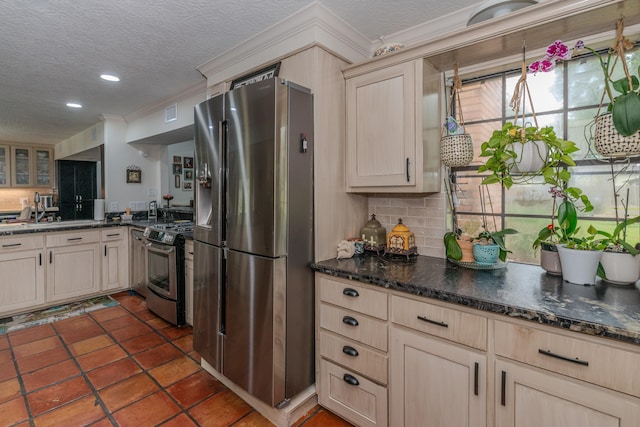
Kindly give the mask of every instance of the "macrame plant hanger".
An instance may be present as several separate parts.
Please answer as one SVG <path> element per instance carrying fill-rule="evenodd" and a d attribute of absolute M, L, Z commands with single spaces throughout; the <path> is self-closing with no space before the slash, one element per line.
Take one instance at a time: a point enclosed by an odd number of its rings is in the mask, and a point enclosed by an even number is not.
<path fill-rule="evenodd" d="M 451 115 L 446 121 L 443 127 L 440 151 L 441 162 L 448 167 L 460 167 L 469 165 L 473 159 L 473 145 L 471 135 L 465 132 L 464 127 L 464 121 L 460 97 L 460 93 L 462 85 L 458 72 L 458 64 L 454 64 L 454 79 L 449 104 Z M 456 120 L 456 114 L 460 120 Z"/>

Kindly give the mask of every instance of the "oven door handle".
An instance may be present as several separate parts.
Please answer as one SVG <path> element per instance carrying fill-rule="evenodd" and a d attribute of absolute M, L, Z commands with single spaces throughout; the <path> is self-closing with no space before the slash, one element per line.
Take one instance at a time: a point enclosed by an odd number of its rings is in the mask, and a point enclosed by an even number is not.
<path fill-rule="evenodd" d="M 171 246 L 163 247 L 159 247 L 158 245 L 151 243 L 147 243 L 146 246 L 147 246 L 147 250 L 153 253 L 164 255 L 168 255 L 174 253 L 176 249 L 176 248 Z"/>

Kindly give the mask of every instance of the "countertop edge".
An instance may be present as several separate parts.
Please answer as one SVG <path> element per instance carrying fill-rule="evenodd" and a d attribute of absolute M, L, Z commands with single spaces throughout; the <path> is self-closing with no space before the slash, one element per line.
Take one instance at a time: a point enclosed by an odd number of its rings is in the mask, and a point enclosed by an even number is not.
<path fill-rule="evenodd" d="M 456 293 L 436 289 L 430 286 L 418 285 L 400 281 L 387 279 L 381 275 L 365 274 L 358 274 L 348 270 L 343 270 L 322 265 L 318 263 L 313 263 L 309 266 L 313 271 L 344 279 L 353 280 L 398 291 L 409 294 L 437 300 L 509 317 L 533 322 L 593 336 L 604 337 L 631 344 L 640 345 L 640 333 L 610 325 L 591 322 L 559 315 L 552 312 L 531 309 L 494 301 L 484 300 Z"/>

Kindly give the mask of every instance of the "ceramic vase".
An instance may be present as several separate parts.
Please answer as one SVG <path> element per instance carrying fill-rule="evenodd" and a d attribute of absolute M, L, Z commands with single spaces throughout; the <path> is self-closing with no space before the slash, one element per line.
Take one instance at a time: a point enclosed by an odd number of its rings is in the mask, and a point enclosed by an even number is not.
<path fill-rule="evenodd" d="M 553 275 L 562 275 L 562 269 L 559 254 L 556 246 L 549 244 L 542 244 L 540 252 L 540 260 L 541 266 L 548 274 Z"/>
<path fill-rule="evenodd" d="M 597 153 L 606 158 L 628 157 L 640 155 L 640 131 L 627 137 L 622 136 L 616 129 L 614 125 L 611 113 L 605 113 L 596 117 L 595 122 L 594 147 Z"/>
<path fill-rule="evenodd" d="M 512 171 L 518 173 L 531 173 L 539 171 L 544 165 L 547 160 L 548 150 L 546 144 L 542 141 L 528 141 L 524 143 L 519 142 L 511 144 L 511 149 L 516 152 L 517 158 L 513 162 L 513 166 Z"/>
<path fill-rule="evenodd" d="M 635 256 L 628 253 L 607 252 L 603 252 L 600 262 L 604 270 L 606 278 L 602 279 L 613 284 L 624 285 L 631 285 L 636 283 L 640 278 L 640 254 Z"/>
<path fill-rule="evenodd" d="M 477 243 L 473 245 L 473 253 L 476 263 L 486 265 L 490 264 L 494 264 L 498 261 L 500 248 L 497 244 L 482 245 L 482 244 Z"/>
<path fill-rule="evenodd" d="M 563 280 L 572 283 L 580 285 L 594 285 L 595 283 L 598 266 L 602 255 L 602 251 L 593 251 L 572 249 L 563 244 L 557 246 L 559 253 Z"/>
<path fill-rule="evenodd" d="M 473 145 L 471 135 L 467 134 L 445 135 L 441 139 L 440 155 L 442 164 L 448 167 L 459 167 L 469 165 L 473 159 Z"/>

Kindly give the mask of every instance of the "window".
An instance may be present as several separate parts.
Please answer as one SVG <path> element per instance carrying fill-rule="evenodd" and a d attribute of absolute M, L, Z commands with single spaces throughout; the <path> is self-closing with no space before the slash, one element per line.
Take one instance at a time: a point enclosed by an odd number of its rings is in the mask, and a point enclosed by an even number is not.
<path fill-rule="evenodd" d="M 579 187 L 588 195 L 594 207 L 590 213 L 579 212 L 579 224 L 583 234 L 591 223 L 597 228 L 611 231 L 615 226 L 614 192 L 611 177 L 612 169 L 616 174 L 615 181 L 619 195 L 627 204 L 629 217 L 640 216 L 640 158 L 611 163 L 599 157 L 592 149 L 589 141 L 593 131 L 593 118 L 597 115 L 603 92 L 602 72 L 596 57 L 581 55 L 573 60 L 559 64 L 554 71 L 527 76 L 538 126 L 552 125 L 559 136 L 575 142 L 581 149 L 573 155 L 577 165 L 572 171 L 572 185 Z M 474 143 L 474 159 L 470 166 L 452 169 L 452 177 L 456 205 L 454 216 L 457 221 L 456 227 L 472 237 L 482 230 L 483 217 L 480 192 L 482 177 L 477 171 L 477 167 L 484 163 L 484 158 L 479 157 L 481 143 L 488 140 L 494 130 L 500 128 L 505 122 L 514 120 L 514 113 L 508 105 L 520 73 L 520 69 L 463 81 L 461 96 L 466 129 L 472 136 Z M 538 263 L 539 255 L 533 251 L 532 244 L 540 230 L 549 223 L 552 207 L 549 186 L 540 182 L 520 185 L 515 184 L 508 191 L 495 184 L 484 187 L 485 215 L 490 229 L 515 228 L 520 233 L 507 237 L 507 246 L 513 253 L 508 256 L 513 262 Z M 637 70 L 640 63 L 640 48 L 636 48 L 627 54 L 631 69 Z M 631 228 L 627 241 L 640 242 L 640 223 Z M 527 123 L 534 123 L 531 111 L 527 111 Z M 620 203 L 618 215 L 622 218 L 623 212 Z M 618 74 L 622 75 L 621 67 L 615 67 Z"/>

